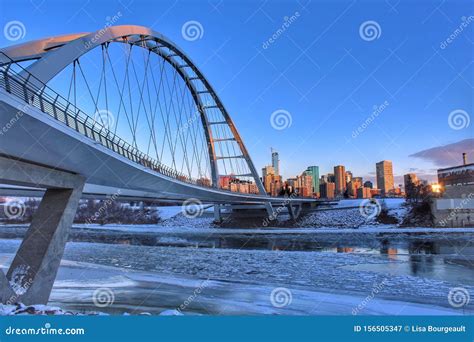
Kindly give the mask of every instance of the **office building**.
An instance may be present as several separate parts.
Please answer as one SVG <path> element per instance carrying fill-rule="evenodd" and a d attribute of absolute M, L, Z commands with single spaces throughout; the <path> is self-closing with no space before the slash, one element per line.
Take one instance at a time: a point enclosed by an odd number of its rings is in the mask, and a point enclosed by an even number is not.
<path fill-rule="evenodd" d="M 371 197 L 381 197 L 381 193 L 380 189 L 370 189 L 371 195 Z"/>
<path fill-rule="evenodd" d="M 344 195 L 346 188 L 346 176 L 345 167 L 341 165 L 339 165 L 334 167 L 335 188 L 336 197 L 340 197 Z"/>
<path fill-rule="evenodd" d="M 346 180 L 346 184 L 350 183 L 353 177 L 353 175 L 351 171 L 346 171 L 345 176 Z"/>
<path fill-rule="evenodd" d="M 312 176 L 311 176 L 305 172 L 300 176 L 297 176 L 297 189 L 299 196 L 306 197 L 312 197 L 313 193 L 313 183 Z"/>
<path fill-rule="evenodd" d="M 262 182 L 267 193 L 268 194 L 272 196 L 278 196 L 283 186 L 282 180 L 281 176 L 276 174 L 274 167 L 269 165 L 262 168 Z"/>
<path fill-rule="evenodd" d="M 336 183 L 335 182 L 335 178 L 334 174 L 330 173 L 327 174 L 328 182 Z"/>
<path fill-rule="evenodd" d="M 319 192 L 319 166 L 309 166 L 305 172 L 307 174 L 311 176 L 312 178 L 312 188 L 313 188 L 312 192 L 316 194 L 320 193 Z"/>
<path fill-rule="evenodd" d="M 334 199 L 335 195 L 335 183 L 331 182 L 326 182 L 328 183 L 321 183 L 320 186 L 320 196 L 321 198 Z"/>
<path fill-rule="evenodd" d="M 357 198 L 358 197 L 358 193 L 357 191 L 358 189 L 363 187 L 362 181 L 362 177 L 353 177 L 347 186 L 348 188 L 348 195 L 353 198 Z"/>
<path fill-rule="evenodd" d="M 437 171 L 438 177 L 438 182 L 441 188 L 442 197 L 434 200 L 431 206 L 432 212 L 434 216 L 435 225 L 442 227 L 472 227 L 474 224 L 474 203 L 473 199 L 474 189 L 474 163 L 467 163 L 466 154 L 463 154 L 463 165 L 440 169 Z"/>
<path fill-rule="evenodd" d="M 387 160 L 376 163 L 376 171 L 377 185 L 378 189 L 380 189 L 382 196 L 389 196 L 390 192 L 394 190 L 394 184 L 393 169 L 392 162 Z"/>
<path fill-rule="evenodd" d="M 271 149 L 272 155 L 272 166 L 274 170 L 275 175 L 279 176 L 280 175 L 280 171 L 279 164 L 280 163 L 278 151 L 277 153 L 275 150 Z"/>
<path fill-rule="evenodd" d="M 372 194 L 371 193 L 371 188 L 365 187 L 359 187 L 357 190 L 357 198 L 371 198 Z"/>

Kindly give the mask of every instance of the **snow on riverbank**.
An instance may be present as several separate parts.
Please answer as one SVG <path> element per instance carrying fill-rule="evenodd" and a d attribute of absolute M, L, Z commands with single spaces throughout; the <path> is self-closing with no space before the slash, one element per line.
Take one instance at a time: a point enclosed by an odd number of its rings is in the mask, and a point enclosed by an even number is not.
<path fill-rule="evenodd" d="M 354 228 L 377 225 L 376 221 L 372 218 L 368 218 L 361 214 L 360 207 L 367 200 L 359 200 L 340 200 L 336 205 L 326 208 L 322 208 L 307 214 L 300 217 L 296 223 L 290 222 L 284 222 L 290 218 L 283 214 L 278 218 L 280 228 L 318 228 L 322 227 L 347 228 Z M 153 231 L 153 227 L 162 230 L 167 228 L 172 229 L 216 229 L 214 228 L 224 229 L 213 223 L 213 206 L 208 205 L 203 207 L 203 214 L 195 218 L 190 218 L 183 215 L 181 206 L 167 206 L 158 208 L 158 212 L 161 219 L 160 223 L 156 225 L 134 225 L 134 231 L 139 231 L 144 232 Z M 384 199 L 383 201 L 389 210 L 389 214 L 396 217 L 401 221 L 407 210 L 403 205 L 405 203 L 404 199 Z M 104 226 L 96 225 L 75 225 L 75 227 L 122 230 L 127 229 L 127 225 L 119 225 L 109 224 Z M 263 226 L 258 228 L 265 229 Z"/>
<path fill-rule="evenodd" d="M 350 208 L 357 207 L 357 208 L 367 201 L 367 199 L 344 199 L 339 201 L 338 201 L 336 205 L 332 206 L 332 208 L 336 208 L 340 209 L 345 208 Z M 388 198 L 384 199 L 375 199 L 380 203 L 384 202 L 388 209 L 394 209 L 398 208 L 405 203 L 405 199 L 401 198 Z"/>
<path fill-rule="evenodd" d="M 342 233 L 350 231 L 354 233 L 385 232 L 445 232 L 473 232 L 474 228 L 449 228 L 409 227 L 399 228 L 397 224 L 378 224 L 374 218 L 364 217 L 359 209 L 364 200 L 341 200 L 337 204 L 326 209 L 319 209 L 313 212 L 300 216 L 296 223 L 288 221 L 282 222 L 289 217 L 282 215 L 279 223 L 268 227 L 259 226 L 247 227 L 221 227 L 213 222 L 213 206 L 206 206 L 202 215 L 195 218 L 189 218 L 183 215 L 181 206 L 171 206 L 159 207 L 158 210 L 161 220 L 158 224 L 129 225 L 125 224 L 74 224 L 73 228 L 78 229 L 104 231 L 108 230 L 131 233 L 147 233 L 182 232 L 211 234 L 216 233 L 228 233 L 232 232 L 239 233 L 245 232 L 258 234 L 293 233 Z M 394 198 L 392 199 L 384 199 L 389 215 L 396 217 L 399 223 L 403 221 L 408 209 L 404 204 L 404 199 Z M 0 225 L 0 233 L 6 232 L 8 228 L 22 230 L 28 225 L 10 224 L 8 225 Z"/>
<path fill-rule="evenodd" d="M 282 229 L 287 228 L 291 229 L 300 228 L 325 228 L 332 227 L 341 229 L 346 228 L 358 228 L 365 227 L 380 226 L 373 217 L 367 217 L 362 214 L 360 208 L 367 200 L 359 200 L 341 200 L 336 205 L 326 208 L 322 208 L 312 212 L 302 215 L 296 222 L 288 221 L 288 215 L 283 214 L 278 217 L 279 221 L 272 225 L 275 228 Z M 188 229 L 205 230 L 218 228 L 220 230 L 224 229 L 213 223 L 212 206 L 208 206 L 201 216 L 194 218 L 188 218 L 181 213 L 181 207 L 163 207 L 159 209 L 162 220 L 158 225 L 152 226 L 136 226 L 141 231 L 151 231 L 150 227 L 156 227 L 160 230 L 167 229 Z M 390 199 L 379 200 L 379 204 L 383 202 L 388 209 L 388 214 L 397 218 L 400 223 L 407 212 L 407 207 L 404 206 L 405 199 L 394 198 Z M 259 226 L 260 220 L 256 219 L 257 226 L 249 227 L 235 227 L 236 229 L 240 228 L 249 229 L 255 228 L 265 230 L 270 227 Z M 99 227 L 97 225 L 88 225 L 87 228 Z M 117 227 L 117 225 L 107 225 L 106 227 Z"/>
<path fill-rule="evenodd" d="M 304 228 L 277 228 L 273 227 L 263 228 L 231 228 L 203 227 L 198 229 L 188 226 L 179 226 L 147 225 L 122 225 L 118 224 L 96 225 L 87 225 L 75 224 L 72 230 L 99 231 L 113 231 L 127 233 L 154 233 L 158 234 L 171 233 L 184 233 L 196 235 L 206 234 L 254 234 L 259 235 L 272 234 L 293 234 L 297 235 L 304 234 L 343 234 L 347 233 L 354 234 L 402 233 L 447 233 L 474 233 L 474 228 L 448 228 L 416 227 L 405 227 L 401 228 L 393 225 L 362 225 L 356 229 L 350 228 L 341 228 L 324 226 L 317 228 L 312 227 Z M 26 230 L 27 225 L 8 224 L 10 225 L 0 225 L 0 232 L 18 229 L 22 231 Z"/>
<path fill-rule="evenodd" d="M 334 234 L 349 233 L 353 234 L 386 233 L 474 233 L 474 228 L 427 228 L 419 227 L 407 228 L 409 227 L 400 228 L 395 226 L 383 225 L 375 226 L 371 225 L 367 226 L 360 226 L 358 229 L 325 227 L 317 228 L 270 228 L 255 229 L 239 228 L 207 228 L 197 229 L 187 226 L 177 227 L 159 226 L 161 225 L 145 226 L 115 225 L 111 224 L 102 226 L 98 225 L 85 227 L 76 225 L 72 228 L 100 230 L 112 230 L 126 232 L 170 233 L 174 233 L 217 234 L 228 234 L 232 233 L 239 234 L 243 233 L 250 234 L 322 234 L 332 233 Z"/>

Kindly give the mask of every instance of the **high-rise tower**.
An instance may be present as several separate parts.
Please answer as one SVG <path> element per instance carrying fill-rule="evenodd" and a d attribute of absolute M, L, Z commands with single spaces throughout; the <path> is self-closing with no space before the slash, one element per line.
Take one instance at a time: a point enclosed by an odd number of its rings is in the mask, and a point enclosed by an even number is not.
<path fill-rule="evenodd" d="M 280 175 L 279 164 L 279 155 L 277 151 L 275 151 L 272 147 L 271 151 L 272 155 L 272 164 L 275 174 L 275 175 L 279 176 Z"/>
<path fill-rule="evenodd" d="M 394 189 L 394 181 L 392 161 L 384 160 L 376 163 L 376 170 L 377 186 L 381 191 L 382 195 L 387 196 L 390 191 Z"/>

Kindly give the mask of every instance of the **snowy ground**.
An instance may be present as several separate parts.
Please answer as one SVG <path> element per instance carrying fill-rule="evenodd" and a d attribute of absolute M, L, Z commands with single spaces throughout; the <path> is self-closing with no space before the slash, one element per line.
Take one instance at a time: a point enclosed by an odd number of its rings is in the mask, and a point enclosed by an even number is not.
<path fill-rule="evenodd" d="M 295 228 L 268 228 L 255 229 L 219 228 L 212 224 L 212 213 L 207 209 L 202 217 L 193 220 L 182 216 L 180 207 L 163 207 L 162 216 L 168 218 L 158 226 L 78 225 L 74 227 L 64 257 L 51 299 L 51 304 L 66 310 L 91 312 L 97 311 L 115 314 L 149 312 L 153 314 L 172 313 L 179 309 L 186 314 L 393 314 L 474 314 L 473 300 L 460 309 L 449 305 L 448 294 L 454 287 L 462 287 L 474 298 L 474 229 L 399 228 L 395 225 L 378 225 L 361 217 L 358 207 L 360 201 L 340 201 L 335 209 L 306 215 Z M 2 226 L 0 232 L 0 261 L 0 266 L 5 270 L 13 257 L 26 226 Z M 103 289 L 112 294 L 113 304 L 104 306 L 94 306 L 93 292 Z M 401 200 L 391 200 L 386 202 L 391 214 L 402 217 L 406 211 Z"/>

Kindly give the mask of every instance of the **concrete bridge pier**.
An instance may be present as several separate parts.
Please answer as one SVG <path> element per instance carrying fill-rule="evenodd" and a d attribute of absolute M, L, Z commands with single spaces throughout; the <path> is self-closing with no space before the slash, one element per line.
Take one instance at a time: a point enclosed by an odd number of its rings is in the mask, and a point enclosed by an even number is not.
<path fill-rule="evenodd" d="M 33 304 L 47 304 L 64 251 L 70 229 L 81 197 L 85 179 L 82 176 L 0 156 L 0 183 L 34 187 L 46 189 L 45 193 L 38 209 L 35 213 L 29 228 L 12 262 L 6 275 L 0 273 L 0 287 L 2 291 L 1 303 L 11 304 L 21 302 L 28 305 Z"/>
<path fill-rule="evenodd" d="M 293 221 L 297 219 L 299 216 L 302 210 L 302 205 L 300 204 L 296 204 L 294 205 L 290 203 L 289 202 L 286 206 L 288 210 L 290 217 Z"/>
<path fill-rule="evenodd" d="M 15 294 L 10 286 L 8 281 L 4 273 L 0 271 L 0 303 L 8 303 L 10 299 L 15 297 Z"/>
<path fill-rule="evenodd" d="M 214 207 L 214 222 L 218 223 L 222 222 L 221 204 L 215 204 Z"/>

